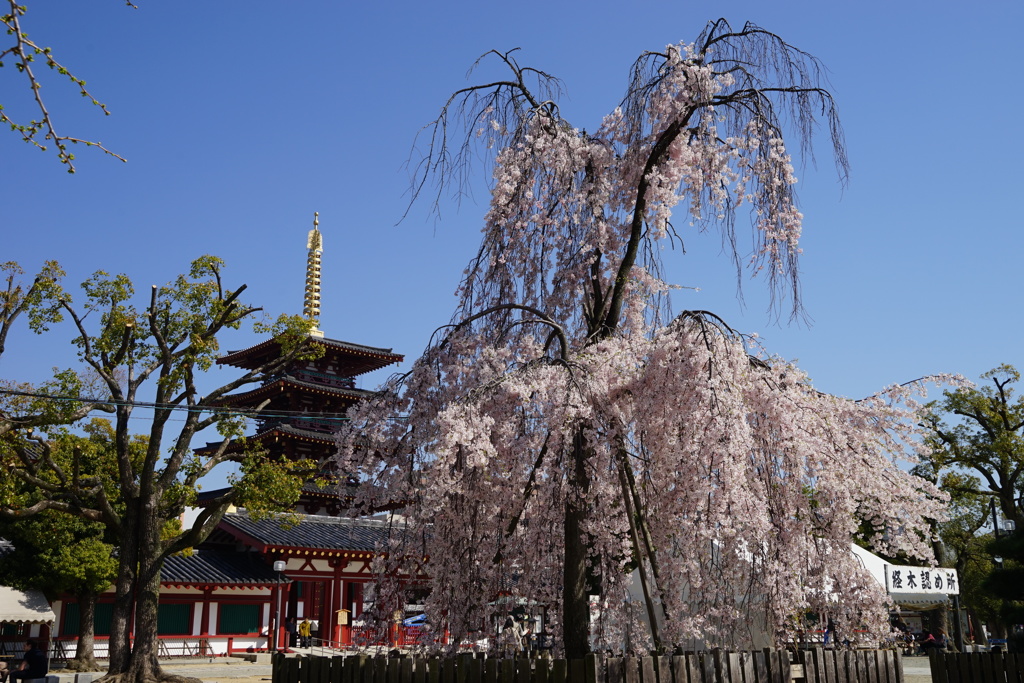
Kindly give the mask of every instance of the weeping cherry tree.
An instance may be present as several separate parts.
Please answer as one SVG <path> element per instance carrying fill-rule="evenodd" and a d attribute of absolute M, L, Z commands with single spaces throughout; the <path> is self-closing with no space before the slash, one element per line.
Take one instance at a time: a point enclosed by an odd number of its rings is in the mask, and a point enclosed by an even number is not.
<path fill-rule="evenodd" d="M 544 72 L 520 65 L 514 52 L 485 54 L 507 67 L 507 77 L 454 92 L 430 128 L 414 187 L 418 195 L 458 188 L 479 146 L 493 150 L 493 184 L 480 247 L 464 274 L 452 323 L 439 331 L 411 371 L 390 381 L 377 398 L 354 409 L 351 431 L 340 439 L 339 465 L 376 486 L 361 486 L 362 506 L 406 500 L 404 533 L 395 537 L 381 575 L 400 576 L 402 563 L 428 560 L 428 613 L 457 641 L 487 623 L 497 596 L 509 593 L 547 606 L 561 649 L 573 658 L 593 647 L 621 647 L 626 631 L 660 649 L 688 643 L 748 645 L 752 629 L 783 638 L 805 610 L 828 611 L 840 627 L 885 624 L 885 596 L 850 553 L 851 539 L 863 528 L 886 553 L 928 556 L 929 544 L 913 530 L 942 514 L 937 489 L 896 466 L 915 440 L 906 386 L 858 402 L 818 392 L 798 367 L 763 352 L 710 312 L 688 311 L 672 316 L 662 265 L 663 245 L 682 239 L 679 217 L 694 231 L 719 231 L 737 269 L 764 276 L 777 304 L 800 314 L 797 259 L 803 217 L 796 206 L 790 138 L 806 156 L 817 126 L 827 130 L 839 174 L 845 179 L 846 159 L 835 107 L 816 59 L 751 23 L 738 30 L 719 19 L 694 42 L 643 54 L 635 63 L 624 100 L 592 134 L 574 126 L 559 115 L 560 82 Z M 625 616 L 632 574 L 638 578 L 644 625 Z M 399 581 L 378 590 L 379 613 L 386 615 L 401 602 Z M 591 599 L 602 608 L 592 620 Z"/>

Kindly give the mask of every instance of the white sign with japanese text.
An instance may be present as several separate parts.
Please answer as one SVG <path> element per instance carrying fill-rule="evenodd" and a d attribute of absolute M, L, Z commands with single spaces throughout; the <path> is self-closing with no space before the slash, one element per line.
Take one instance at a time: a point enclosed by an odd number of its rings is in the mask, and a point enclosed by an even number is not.
<path fill-rule="evenodd" d="M 885 578 L 887 591 L 891 594 L 910 593 L 921 593 L 958 595 L 960 591 L 958 576 L 956 569 L 942 568 L 929 568 L 895 565 L 885 565 Z"/>

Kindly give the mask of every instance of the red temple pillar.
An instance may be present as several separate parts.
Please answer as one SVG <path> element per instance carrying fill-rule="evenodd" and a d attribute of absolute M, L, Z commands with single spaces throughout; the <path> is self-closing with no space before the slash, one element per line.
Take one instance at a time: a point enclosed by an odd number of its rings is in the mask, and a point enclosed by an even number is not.
<path fill-rule="evenodd" d="M 342 607 L 343 585 L 341 577 L 343 559 L 339 558 L 335 558 L 333 562 L 334 570 L 334 575 L 332 583 L 332 597 L 330 609 L 331 625 L 331 640 L 339 645 L 343 642 L 341 623 L 339 624 L 338 614 Z"/>
<path fill-rule="evenodd" d="M 283 644 L 281 651 L 286 651 L 291 647 L 290 636 L 285 626 L 289 617 L 289 608 L 290 590 L 293 583 L 287 582 L 281 585 L 282 594 L 281 595 L 281 602 L 282 606 L 281 613 L 281 624 L 277 624 L 278 632 L 278 636 Z"/>
<path fill-rule="evenodd" d="M 319 630 L 319 636 L 322 640 L 327 641 L 331 640 L 334 630 L 330 627 L 334 622 L 331 617 L 331 602 L 334 598 L 334 582 L 329 579 L 326 579 L 321 582 L 321 610 L 319 610 L 319 623 L 321 623 L 321 630 Z"/>

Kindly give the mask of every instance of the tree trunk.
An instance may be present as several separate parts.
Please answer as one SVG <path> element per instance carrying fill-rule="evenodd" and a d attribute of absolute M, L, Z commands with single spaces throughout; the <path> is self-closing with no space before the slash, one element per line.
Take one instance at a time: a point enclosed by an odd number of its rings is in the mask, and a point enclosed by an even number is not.
<path fill-rule="evenodd" d="M 173 675 L 163 673 L 158 662 L 158 613 L 161 571 L 163 563 L 160 533 L 162 520 L 156 512 L 156 496 L 149 496 L 155 501 L 149 505 L 145 496 L 137 507 L 139 514 L 129 523 L 136 542 L 131 552 L 122 555 L 122 563 L 128 555 L 132 567 L 122 566 L 122 574 L 128 573 L 131 579 L 126 601 L 129 606 L 118 625 L 132 627 L 132 620 L 123 617 L 134 617 L 134 637 L 130 642 L 125 635 L 123 641 L 115 644 L 113 632 L 111 638 L 111 666 L 103 683 L 148 683 L 161 682 L 184 683 L 201 683 L 200 679 Z M 119 576 L 118 593 L 120 598 L 123 579 Z M 116 648 L 119 657 L 115 668 L 114 652 Z"/>
<path fill-rule="evenodd" d="M 100 668 L 94 657 L 95 609 L 97 598 L 96 592 L 81 592 L 76 596 L 79 609 L 79 626 L 75 657 L 68 664 L 68 669 L 76 671 L 96 671 Z"/>
<path fill-rule="evenodd" d="M 624 466 L 620 465 L 619 474 L 621 484 L 623 507 L 629 523 L 631 540 L 639 578 L 646 607 L 652 640 L 656 652 L 663 653 L 663 648 L 657 616 L 657 610 L 649 584 L 645 563 L 645 559 L 651 562 L 653 571 L 653 559 L 647 556 L 646 549 L 640 542 L 637 526 L 640 522 L 639 515 L 634 509 L 632 497 Z"/>
<path fill-rule="evenodd" d="M 126 512 L 123 516 L 122 525 L 119 536 L 119 564 L 112 615 L 109 642 L 109 660 L 108 675 L 121 674 L 127 670 L 131 654 L 131 637 L 140 542 L 138 531 L 139 527 L 139 512 L 138 499 L 126 501 Z"/>
<path fill-rule="evenodd" d="M 144 556 L 141 562 L 136 594 L 135 623 L 135 637 L 127 673 L 128 680 L 138 683 L 162 679 L 162 673 L 157 659 L 158 649 L 158 635 L 157 631 L 160 582 L 160 563 L 154 562 L 153 551 L 147 548 L 140 555 Z"/>
<path fill-rule="evenodd" d="M 949 609 L 948 604 L 944 604 L 928 612 L 928 630 L 938 637 L 940 633 L 945 635 L 949 642 L 953 642 L 950 632 L 949 621 Z M 945 545 L 938 538 L 938 534 L 937 523 L 931 522 L 932 527 L 933 549 L 936 559 L 937 566 L 942 567 L 947 566 L 946 561 L 947 559 Z"/>
<path fill-rule="evenodd" d="M 563 635 L 566 659 L 579 659 L 590 652 L 589 632 L 590 620 L 587 562 L 589 545 L 582 529 L 587 511 L 587 498 L 590 487 L 590 479 L 586 470 L 587 462 L 587 450 L 581 427 L 576 433 L 573 446 L 574 471 L 570 472 L 569 489 L 565 504 L 564 523 L 563 618 Z"/>

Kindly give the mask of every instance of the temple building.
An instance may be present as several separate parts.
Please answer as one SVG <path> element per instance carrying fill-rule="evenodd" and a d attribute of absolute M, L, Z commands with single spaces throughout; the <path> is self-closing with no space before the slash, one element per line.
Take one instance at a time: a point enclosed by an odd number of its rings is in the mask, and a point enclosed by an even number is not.
<path fill-rule="evenodd" d="M 251 519 L 244 509 L 229 511 L 212 535 L 189 556 L 171 556 L 164 566 L 158 622 L 162 653 L 211 655 L 284 649 L 290 644 L 285 630 L 307 618 L 314 626 L 314 638 L 342 647 L 381 638 L 381 634 L 361 631 L 361 617 L 372 581 L 371 562 L 387 537 L 388 512 L 362 518 L 340 517 L 346 505 L 340 490 L 355 483 L 328 469 L 324 473 L 338 485 L 306 484 L 295 511 L 286 519 Z M 307 241 L 308 254 L 303 315 L 315 324 L 309 340 L 324 352 L 314 360 L 298 360 L 260 386 L 225 398 L 221 405 L 252 410 L 259 408 L 248 443 L 260 446 L 270 458 L 305 459 L 327 464 L 336 450 L 334 435 L 349 408 L 372 393 L 355 386 L 359 376 L 401 362 L 404 357 L 387 349 L 327 338 L 319 328 L 322 238 L 316 216 Z M 216 362 L 223 365 L 252 370 L 281 353 L 281 345 L 272 338 L 248 348 L 230 352 Z M 59 601 L 52 606 L 56 615 L 55 636 L 71 652 L 78 627 L 78 610 L 75 602 Z M 102 595 L 96 611 L 96 655 L 104 657 L 113 593 Z M 196 450 L 200 452 L 218 447 L 214 442 Z M 216 496 L 213 490 L 199 499 Z"/>

